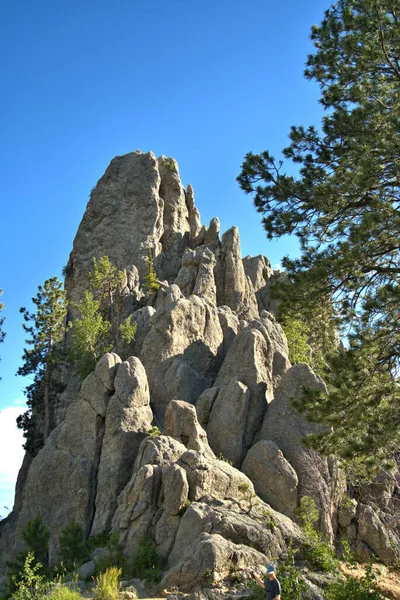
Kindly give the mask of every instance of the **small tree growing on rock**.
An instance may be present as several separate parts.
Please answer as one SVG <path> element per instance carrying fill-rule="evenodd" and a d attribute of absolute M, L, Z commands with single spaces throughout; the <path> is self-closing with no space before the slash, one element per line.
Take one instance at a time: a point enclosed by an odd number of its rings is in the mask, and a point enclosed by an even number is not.
<path fill-rule="evenodd" d="M 155 292 L 159 289 L 160 285 L 158 281 L 156 272 L 154 266 L 154 262 L 152 252 L 149 247 L 146 260 L 147 270 L 144 281 L 144 287 L 146 295 L 148 296 Z"/>

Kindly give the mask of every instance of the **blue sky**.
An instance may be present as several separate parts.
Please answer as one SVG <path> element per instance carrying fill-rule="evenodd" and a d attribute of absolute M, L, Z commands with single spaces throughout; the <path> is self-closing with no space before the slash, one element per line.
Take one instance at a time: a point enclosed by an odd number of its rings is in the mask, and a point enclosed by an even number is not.
<path fill-rule="evenodd" d="M 268 149 L 278 157 L 287 140 L 290 125 L 318 123 L 322 113 L 318 103 L 318 87 L 303 78 L 304 62 L 312 47 L 309 41 L 310 26 L 321 21 L 328 0 L 287 0 L 284 4 L 265 0 L 152 0 L 70 0 L 61 3 L 50 0 L 15 0 L 2 5 L 0 25 L 0 49 L 2 92 L 0 96 L 0 175 L 1 187 L 0 286 L 4 291 L 6 341 L 0 347 L 0 516 L 12 502 L 15 473 L 22 457 L 13 423 L 23 401 L 23 389 L 27 382 L 15 376 L 25 343 L 19 308 L 26 305 L 46 278 L 61 274 L 91 190 L 113 157 L 138 149 L 174 157 L 178 161 L 182 181 L 193 185 L 203 224 L 218 215 L 223 231 L 236 224 L 240 227 L 242 254 L 265 254 L 275 266 L 285 253 L 297 251 L 292 241 L 267 242 L 257 214 L 235 180 L 246 152 Z"/>

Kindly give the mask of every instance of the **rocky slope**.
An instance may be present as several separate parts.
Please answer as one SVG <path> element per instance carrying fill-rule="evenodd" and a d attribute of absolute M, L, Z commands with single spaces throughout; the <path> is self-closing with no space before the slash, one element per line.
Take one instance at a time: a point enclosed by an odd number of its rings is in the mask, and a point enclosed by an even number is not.
<path fill-rule="evenodd" d="M 267 291 L 275 274 L 265 256 L 241 258 L 239 231 L 235 226 L 221 236 L 218 218 L 202 227 L 191 187 L 183 189 L 175 160 L 136 152 L 114 159 L 94 189 L 75 239 L 67 268 L 66 289 L 70 300 L 81 298 L 94 257 L 108 256 L 119 269 L 125 270 L 124 311 L 138 322 L 136 340 L 103 357 L 83 383 L 69 372 L 62 374 L 67 388 L 54 402 L 54 428 L 45 445 L 33 459 L 27 457 L 21 470 L 13 513 L 0 524 L 0 573 L 5 571 L 5 562 L 21 548 L 21 533 L 29 519 L 39 514 L 50 531 L 50 561 L 59 559 L 59 531 L 75 518 L 90 536 L 109 527 L 117 533 L 125 553 L 133 556 L 143 535 L 152 538 L 168 565 L 161 585 L 189 591 L 204 585 L 211 575 L 217 581 L 237 568 L 262 567 L 268 560 L 284 555 L 290 539 L 300 549 L 304 543 L 303 534 L 293 519 L 301 497 L 312 496 L 320 513 L 319 529 L 333 543 L 346 534 L 354 548 L 365 555 L 373 553 L 386 563 L 395 562 L 399 543 L 392 517 L 393 498 L 398 491 L 396 480 L 383 476 L 373 489 L 359 491 L 357 499 L 346 496 L 344 482 L 336 463 L 302 447 L 301 438 L 316 429 L 292 410 L 291 399 L 300 395 L 303 386 L 320 388 L 324 384 L 305 363 L 291 367 L 285 335 L 274 317 Z M 146 299 L 142 287 L 148 249 L 152 250 L 161 287 L 154 296 Z M 155 423 L 163 434 L 152 438 L 146 434 Z"/>

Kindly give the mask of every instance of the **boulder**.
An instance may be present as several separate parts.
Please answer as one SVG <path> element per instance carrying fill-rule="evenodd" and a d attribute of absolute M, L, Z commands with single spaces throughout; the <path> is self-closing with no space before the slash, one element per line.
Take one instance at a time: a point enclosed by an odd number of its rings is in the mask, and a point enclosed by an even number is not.
<path fill-rule="evenodd" d="M 228 385 L 213 389 L 216 393 L 212 403 L 208 417 L 208 424 L 206 429 L 209 442 L 216 455 L 222 455 L 236 467 L 239 469 L 245 455 L 245 447 L 244 438 L 250 400 L 250 392 L 247 386 L 239 381 L 232 380 Z M 201 400 L 199 411 L 202 406 L 204 412 L 204 400 Z"/>
<path fill-rule="evenodd" d="M 173 464 L 165 470 L 163 478 L 163 488 L 162 492 L 164 500 L 163 501 L 163 507 L 165 512 L 169 515 L 178 515 L 187 501 L 189 488 L 185 470 L 176 464 Z"/>
<path fill-rule="evenodd" d="M 269 283 L 273 276 L 273 271 L 270 263 L 266 257 L 262 255 L 259 255 L 254 257 L 246 256 L 243 260 L 243 264 L 246 275 L 248 276 L 252 284 L 255 294 L 258 306 L 259 312 L 266 310 L 270 310 L 271 306 L 271 302 L 269 298 Z"/>
<path fill-rule="evenodd" d="M 273 397 L 272 370 L 273 354 L 272 345 L 267 343 L 265 337 L 257 330 L 250 327 L 238 334 L 232 343 L 213 387 L 220 388 L 228 385 L 235 380 L 241 383 L 249 389 L 250 394 L 246 422 L 243 437 L 243 457 L 252 445 L 254 436 L 260 428 L 268 403 Z M 222 438 L 224 434 L 223 427 L 218 435 Z M 213 425 L 215 433 L 218 427 Z M 210 421 L 208 426 L 212 426 Z"/>
<path fill-rule="evenodd" d="M 253 319 L 258 317 L 258 307 L 253 287 L 250 280 L 245 273 L 241 256 L 239 232 L 237 227 L 233 227 L 223 234 L 221 250 L 217 253 L 218 261 L 216 268 L 217 300 L 218 305 L 227 305 L 237 314 L 239 318 Z"/>
<path fill-rule="evenodd" d="M 193 404 L 201 393 L 212 385 L 221 363 L 220 349 L 223 339 L 223 334 L 219 321 L 217 309 L 213 307 L 205 300 L 193 295 L 189 298 L 182 298 L 166 306 L 155 313 L 152 320 L 152 327 L 143 343 L 140 359 L 144 366 L 148 377 L 153 409 L 158 420 L 162 423 L 166 407 L 170 400 L 177 398 Z"/>
<path fill-rule="evenodd" d="M 200 214 L 198 210 L 195 205 L 193 188 L 191 184 L 188 184 L 186 192 L 186 203 L 188 211 L 189 216 L 190 236 L 191 240 L 193 240 L 197 237 L 200 232 L 201 228 L 201 223 Z"/>
<path fill-rule="evenodd" d="M 362 504 L 359 505 L 358 524 L 358 538 L 359 542 L 366 544 L 381 561 L 387 564 L 394 564 L 399 557 L 398 547 L 396 553 L 396 546 L 391 542 L 391 538 L 388 531 L 379 518 L 378 514 L 369 506 Z"/>
<path fill-rule="evenodd" d="M 151 425 L 153 416 L 150 406 L 150 397 L 146 374 L 143 366 L 137 357 L 130 357 L 125 361 L 121 363 L 115 379 L 115 393 L 109 402 L 105 422 L 105 431 L 97 477 L 97 486 L 95 514 L 92 529 L 92 535 L 101 532 L 110 527 L 111 521 L 117 505 L 117 497 L 131 477 L 133 467 L 140 445 Z"/>
<path fill-rule="evenodd" d="M 160 585 L 163 589 L 178 586 L 183 591 L 188 592 L 195 587 L 217 582 L 229 575 L 231 569 L 260 567 L 266 563 L 266 557 L 252 548 L 235 544 L 217 534 L 211 535 L 207 533 L 202 533 L 194 545 L 187 553 L 182 556 L 181 561 L 166 573 Z"/>
<path fill-rule="evenodd" d="M 298 478 L 295 471 L 276 444 L 272 441 L 268 440 L 261 440 L 252 447 L 247 454 L 242 466 L 242 470 L 249 478 L 253 483 L 257 494 L 274 509 L 294 519 L 294 511 L 297 506 L 298 500 Z"/>
<path fill-rule="evenodd" d="M 343 492 L 343 480 L 334 461 L 321 456 L 315 452 L 307 449 L 302 445 L 302 441 L 306 435 L 321 431 L 321 426 L 309 423 L 292 407 L 292 401 L 301 396 L 304 388 L 325 390 L 324 382 L 316 376 L 307 364 L 296 364 L 288 370 L 281 380 L 274 397 L 268 406 L 257 440 L 269 440 L 274 442 L 282 452 L 285 458 L 295 470 L 298 478 L 298 490 L 299 498 L 306 495 L 313 498 L 320 513 L 320 529 L 329 539 L 333 540 L 333 532 L 332 519 L 336 511 L 336 507 Z"/>
<path fill-rule="evenodd" d="M 203 453 L 211 457 L 214 456 L 208 444 L 206 432 L 201 427 L 198 422 L 195 407 L 191 404 L 180 401 L 171 401 L 168 406 L 165 414 L 164 427 L 164 435 L 169 436 L 184 444 L 188 449 Z"/>
<path fill-rule="evenodd" d="M 161 238 L 162 250 L 158 265 L 163 278 L 166 278 L 169 282 L 173 282 L 180 268 L 182 256 L 185 249 L 190 244 L 190 234 L 191 228 L 189 220 L 189 212 L 187 204 L 187 196 L 179 178 L 178 166 L 175 160 L 161 155 L 158 159 L 158 164 L 161 180 L 159 194 L 163 201 L 163 234 Z"/>

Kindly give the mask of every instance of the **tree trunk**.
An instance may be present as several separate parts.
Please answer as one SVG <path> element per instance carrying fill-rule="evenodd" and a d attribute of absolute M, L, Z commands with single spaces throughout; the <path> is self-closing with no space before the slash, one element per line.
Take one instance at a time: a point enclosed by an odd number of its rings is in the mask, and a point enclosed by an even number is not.
<path fill-rule="evenodd" d="M 44 380 L 44 422 L 43 433 L 44 440 L 45 442 L 49 434 L 50 424 L 49 396 L 49 370 L 47 365 Z"/>

